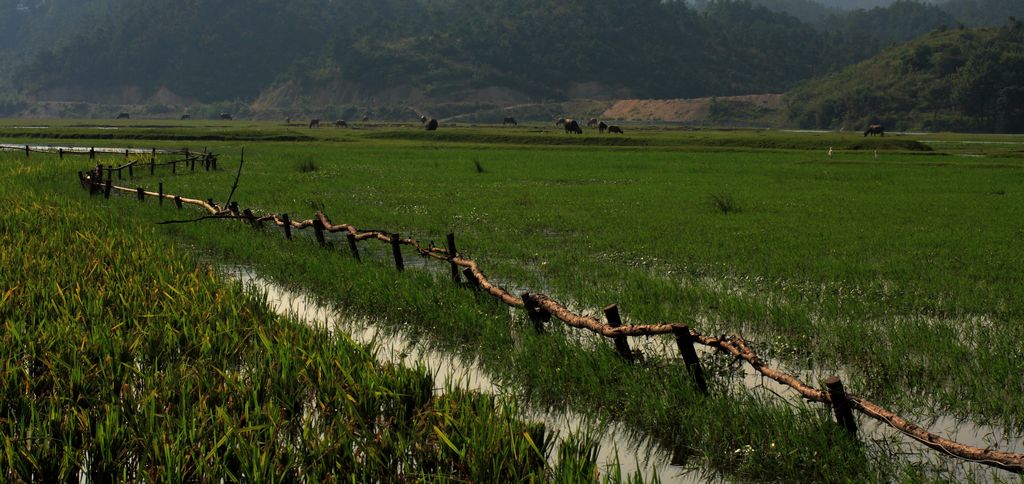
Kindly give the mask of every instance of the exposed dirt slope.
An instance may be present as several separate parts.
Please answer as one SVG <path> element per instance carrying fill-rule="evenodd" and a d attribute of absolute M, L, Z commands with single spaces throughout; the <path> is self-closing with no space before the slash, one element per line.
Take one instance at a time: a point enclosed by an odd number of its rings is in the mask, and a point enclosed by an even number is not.
<path fill-rule="evenodd" d="M 718 117 L 712 110 L 712 105 L 717 102 L 719 106 L 728 105 L 732 111 L 739 107 L 752 112 L 774 112 L 781 108 L 782 94 L 761 94 L 737 96 L 658 100 L 654 99 L 628 99 L 617 101 L 602 114 L 602 118 L 638 121 L 675 121 L 690 122 L 711 121 Z"/>

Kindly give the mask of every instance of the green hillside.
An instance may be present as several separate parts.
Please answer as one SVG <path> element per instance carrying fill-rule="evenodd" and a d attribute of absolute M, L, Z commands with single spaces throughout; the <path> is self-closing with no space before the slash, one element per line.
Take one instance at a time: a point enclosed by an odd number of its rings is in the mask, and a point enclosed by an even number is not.
<path fill-rule="evenodd" d="M 968 30 L 937 30 L 917 40 L 887 49 L 877 56 L 832 75 L 807 82 L 786 95 L 789 120 L 803 128 L 837 128 L 862 129 L 865 124 L 880 123 L 892 129 L 960 130 L 1024 133 L 1024 27 L 1020 21 L 1014 21 L 1006 27 Z"/>
<path fill-rule="evenodd" d="M 144 115 L 181 111 L 183 107 L 218 104 L 238 114 L 240 105 L 259 111 L 342 113 L 350 106 L 386 113 L 384 107 L 427 106 L 456 102 L 498 106 L 568 99 L 685 98 L 785 91 L 806 79 L 870 56 L 893 40 L 905 40 L 954 21 L 919 3 L 898 2 L 902 7 L 875 9 L 869 17 L 900 21 L 868 20 L 873 28 L 865 31 L 854 16 L 833 31 L 822 30 L 793 16 L 746 1 L 716 0 L 694 7 L 683 1 L 642 0 L 630 2 L 606 0 L 340 0 L 329 2 L 306 0 L 255 1 L 173 0 L 0 0 L 0 115 L 17 113 L 25 107 L 10 98 L 34 102 L 94 103 L 137 107 Z M 65 115 L 87 115 L 90 111 L 71 105 Z"/>

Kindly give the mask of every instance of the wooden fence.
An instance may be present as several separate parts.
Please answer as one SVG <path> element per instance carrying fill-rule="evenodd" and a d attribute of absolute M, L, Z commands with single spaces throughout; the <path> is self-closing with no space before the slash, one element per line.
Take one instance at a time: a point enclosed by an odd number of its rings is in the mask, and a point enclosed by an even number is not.
<path fill-rule="evenodd" d="M 852 412 L 856 411 L 896 429 L 926 446 L 944 454 L 1018 473 L 1024 473 L 1024 454 L 970 446 L 941 437 L 864 398 L 846 393 L 839 377 L 833 376 L 822 382 L 823 389 L 813 387 L 791 374 L 770 366 L 738 335 L 716 337 L 703 335 L 683 323 L 669 323 L 638 325 L 623 325 L 616 304 L 604 308 L 605 321 L 572 311 L 551 297 L 538 293 L 512 294 L 489 280 L 474 260 L 461 256 L 456 248 L 454 234 L 447 234 L 447 247 L 424 246 L 416 240 L 380 230 L 361 230 L 350 224 L 335 224 L 320 210 L 308 220 L 294 220 L 286 213 L 257 215 L 250 209 L 240 210 L 237 202 L 229 202 L 224 208 L 211 199 L 203 200 L 164 193 L 162 182 L 158 192 L 146 191 L 143 187 L 131 188 L 112 184 L 109 167 L 105 179 L 101 165 L 87 172 L 79 172 L 79 181 L 91 194 L 109 197 L 111 193 L 132 193 L 141 203 L 148 197 L 155 197 L 162 205 L 165 200 L 173 200 L 179 210 L 186 205 L 198 207 L 207 213 L 203 218 L 235 219 L 259 228 L 268 223 L 283 230 L 284 236 L 291 240 L 293 231 L 312 229 L 318 244 L 326 247 L 328 234 L 344 234 L 353 257 L 360 259 L 357 241 L 374 240 L 391 245 L 396 268 L 400 271 L 405 268 L 399 246 L 408 245 L 422 256 L 449 264 L 453 281 L 460 282 L 463 275 L 470 285 L 489 294 L 510 306 L 524 309 L 538 332 L 544 332 L 544 325 L 554 318 L 572 327 L 584 329 L 611 339 L 618 353 L 627 361 L 634 360 L 627 336 L 672 335 L 687 369 L 698 389 L 706 394 L 708 389 L 694 345 L 698 344 L 730 355 L 749 364 L 758 373 L 794 390 L 807 400 L 831 405 L 838 423 L 852 436 L 856 436 L 856 422 Z"/>

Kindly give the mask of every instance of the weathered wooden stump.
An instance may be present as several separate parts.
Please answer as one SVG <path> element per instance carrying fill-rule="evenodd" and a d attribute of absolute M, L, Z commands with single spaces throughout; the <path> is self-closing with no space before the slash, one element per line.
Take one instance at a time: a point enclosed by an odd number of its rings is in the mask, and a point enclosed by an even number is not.
<path fill-rule="evenodd" d="M 613 338 L 617 352 L 625 359 L 631 363 L 633 360 L 633 355 L 629 346 L 628 341 L 626 336 L 617 336 Z M 609 325 L 614 328 L 621 326 L 622 324 L 618 310 L 617 305 L 613 304 L 608 306 L 603 310 Z"/>

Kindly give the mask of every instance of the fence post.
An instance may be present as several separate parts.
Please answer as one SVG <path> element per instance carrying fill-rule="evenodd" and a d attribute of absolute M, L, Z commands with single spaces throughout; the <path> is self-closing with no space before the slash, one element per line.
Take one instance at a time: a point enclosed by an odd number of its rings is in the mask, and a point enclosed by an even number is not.
<path fill-rule="evenodd" d="M 163 183 L 159 182 L 158 186 L 159 196 L 159 203 L 161 206 L 163 205 L 164 197 Z"/>
<path fill-rule="evenodd" d="M 404 270 L 404 263 L 402 257 L 400 246 L 400 238 L 399 234 L 395 233 L 391 235 L 390 241 L 395 262 L 396 268 L 399 272 Z"/>
<path fill-rule="evenodd" d="M 245 208 L 243 213 L 247 221 L 253 228 L 257 228 L 256 218 L 250 208 Z"/>
<path fill-rule="evenodd" d="M 686 365 L 687 369 L 701 393 L 706 395 L 709 394 L 707 384 L 702 369 L 699 358 L 694 348 L 692 338 L 688 326 L 685 325 L 681 327 L 673 327 L 673 333 L 680 353 Z"/>
<path fill-rule="evenodd" d="M 28 157 L 29 157 L 30 153 L 30 149 L 29 145 L 25 145 L 25 156 Z"/>
<path fill-rule="evenodd" d="M 361 261 L 360 255 L 358 250 L 356 236 L 349 232 L 347 235 L 347 239 L 351 254 L 358 262 L 362 262 Z"/>
<path fill-rule="evenodd" d="M 176 167 L 178 162 L 175 160 L 171 162 L 172 170 L 172 174 L 176 174 Z"/>
<path fill-rule="evenodd" d="M 193 157 L 189 159 L 191 160 L 190 166 L 190 170 L 194 173 L 195 169 L 195 158 Z"/>
<path fill-rule="evenodd" d="M 140 202 L 144 201 L 145 197 L 145 193 L 143 188 L 142 187 L 138 187 L 137 189 L 137 193 L 138 199 Z"/>
<path fill-rule="evenodd" d="M 216 171 L 217 169 L 217 158 L 216 154 L 210 153 L 212 170 Z"/>
<path fill-rule="evenodd" d="M 474 288 L 480 288 L 480 282 L 473 273 L 472 268 L 465 268 L 462 272 L 466 278 L 469 285 Z"/>
<path fill-rule="evenodd" d="M 449 233 L 447 236 L 447 244 L 452 280 L 457 284 L 461 282 L 458 267 L 453 260 L 457 255 L 457 251 L 455 241 L 455 237 L 453 233 Z"/>
<path fill-rule="evenodd" d="M 112 181 L 110 180 L 105 181 L 104 196 L 107 199 L 109 199 L 111 193 L 112 187 Z"/>
<path fill-rule="evenodd" d="M 629 362 L 633 362 L 633 356 L 629 346 L 626 336 L 617 336 L 613 338 L 616 349 L 621 356 Z M 616 328 L 622 325 L 617 305 L 613 304 L 604 308 L 604 313 L 608 323 L 612 328 Z"/>
<path fill-rule="evenodd" d="M 63 159 L 63 155 L 64 153 L 63 148 L 59 148 L 58 151 L 60 160 L 61 159 Z"/>
<path fill-rule="evenodd" d="M 125 150 L 125 154 L 124 154 L 126 161 L 129 157 L 129 149 L 126 148 Z"/>
<path fill-rule="evenodd" d="M 118 175 L 118 179 L 121 180 L 123 177 L 122 173 L 123 169 L 123 167 L 119 167 L 117 170 Z"/>
<path fill-rule="evenodd" d="M 128 167 L 129 171 L 129 175 L 130 177 L 134 177 L 133 170 L 133 164 L 129 164 Z"/>
<path fill-rule="evenodd" d="M 530 320 L 534 323 L 535 330 L 539 334 L 544 333 L 544 323 L 550 321 L 551 314 L 546 310 L 540 306 L 530 293 L 526 292 L 521 295 L 524 305 Z"/>
<path fill-rule="evenodd" d="M 93 147 L 91 147 L 89 151 L 89 158 L 91 159 L 95 159 L 95 148 Z"/>
<path fill-rule="evenodd" d="M 856 436 L 856 423 L 852 411 L 851 405 L 839 376 L 832 376 L 825 381 L 826 387 L 828 391 L 829 398 L 832 403 L 837 422 L 841 426 L 852 436 Z"/>
<path fill-rule="evenodd" d="M 151 159 L 150 166 L 150 175 L 154 175 L 155 171 L 155 159 Z"/>
<path fill-rule="evenodd" d="M 291 230 L 292 228 L 290 219 L 287 213 L 283 213 L 281 217 L 284 227 L 285 235 L 288 240 L 292 240 L 292 234 Z"/>
<path fill-rule="evenodd" d="M 177 209 L 181 209 L 182 207 L 182 201 L 180 196 L 175 195 L 174 198 L 175 204 Z"/>
<path fill-rule="evenodd" d="M 325 227 L 321 220 L 314 214 L 313 222 L 313 226 L 315 234 L 318 244 L 322 247 L 326 245 L 325 235 L 324 233 Z"/>

